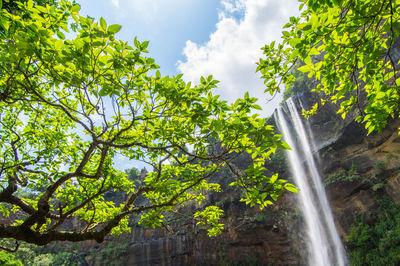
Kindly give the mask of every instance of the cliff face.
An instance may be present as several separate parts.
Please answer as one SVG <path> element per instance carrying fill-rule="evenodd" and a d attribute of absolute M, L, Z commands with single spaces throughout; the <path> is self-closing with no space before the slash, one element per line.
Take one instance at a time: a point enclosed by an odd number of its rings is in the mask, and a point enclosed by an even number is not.
<path fill-rule="evenodd" d="M 322 151 L 322 170 L 328 183 L 326 189 L 332 203 L 335 216 L 338 222 L 337 226 L 346 240 L 351 226 L 357 213 L 369 213 L 378 211 L 378 203 L 376 199 L 376 195 L 378 193 L 387 197 L 396 203 L 400 203 L 400 165 L 399 161 L 400 151 L 400 138 L 398 134 L 398 128 L 400 125 L 397 121 L 392 123 L 381 133 L 370 136 L 366 136 L 365 132 L 356 126 L 351 124 L 346 129 L 344 135 L 331 145 L 326 147 Z"/>
<path fill-rule="evenodd" d="M 192 221 L 185 220 L 167 228 L 163 228 L 155 230 L 150 229 L 136 228 L 131 235 L 131 242 L 127 251 L 127 265 L 230 265 L 234 263 L 247 265 L 252 263 L 256 265 L 266 265 L 270 263 L 290 265 L 299 263 L 299 254 L 294 248 L 289 229 L 289 221 L 293 228 L 299 227 L 299 220 L 290 210 L 294 208 L 283 199 L 274 207 L 262 212 L 254 208 L 249 209 L 239 200 L 239 193 L 232 191 L 228 195 L 224 194 L 212 195 L 210 201 L 222 207 L 226 214 L 224 221 L 226 230 L 218 237 L 208 238 L 206 231 L 196 227 Z M 286 211 L 282 206 L 286 206 Z"/>
<path fill-rule="evenodd" d="M 209 238 L 204 231 L 195 227 L 191 222 L 179 223 L 170 228 L 170 232 L 165 229 L 153 230 L 135 229 L 127 253 L 129 265 L 219 265 L 240 264 L 247 265 L 251 263 L 258 265 L 305 265 L 306 252 L 302 227 L 302 217 L 296 207 L 295 194 L 285 193 L 275 205 L 263 211 L 248 208 L 238 200 L 240 193 L 233 191 L 211 195 L 210 202 L 221 206 L 226 214 L 225 221 L 226 229 L 219 237 Z M 351 113 L 344 121 L 336 115 L 336 106 L 328 105 L 323 111 L 310 119 L 310 127 L 314 133 L 320 169 L 335 218 L 336 225 L 345 245 L 356 215 L 365 213 L 368 222 L 374 223 L 373 216 L 369 217 L 370 213 L 379 212 L 376 194 L 383 194 L 396 203 L 400 202 L 400 138 L 398 134 L 399 121 L 391 121 L 383 132 L 368 136 L 362 125 L 352 122 L 356 113 Z M 299 97 L 302 104 L 306 109 L 317 99 L 305 94 Z M 286 171 L 285 176 L 291 175 Z"/>
<path fill-rule="evenodd" d="M 147 229 L 140 227 L 134 227 L 131 234 L 123 236 L 120 240 L 111 238 L 101 245 L 91 242 L 81 246 L 81 256 L 87 265 L 123 265 L 305 265 L 307 253 L 304 238 L 301 214 L 296 207 L 295 194 L 287 192 L 282 195 L 276 204 L 262 211 L 247 207 L 244 203 L 239 201 L 240 193 L 226 186 L 230 182 L 226 179 L 224 192 L 209 195 L 207 201 L 221 207 L 225 212 L 224 221 L 225 229 L 220 236 L 211 238 L 207 236 L 206 231 L 196 226 L 194 221 L 186 218 L 183 213 L 195 211 L 195 205 L 181 211 L 182 216 L 168 217 L 175 222 L 158 229 Z M 379 212 L 376 194 L 385 195 L 396 203 L 400 203 L 400 138 L 398 134 L 399 121 L 391 121 L 383 132 L 368 136 L 362 126 L 352 121 L 357 113 L 351 113 L 344 121 L 336 115 L 336 107 L 328 104 L 323 110 L 309 120 L 311 129 L 314 133 L 316 146 L 315 151 L 316 156 L 335 218 L 336 225 L 344 243 L 347 244 L 348 236 L 357 214 L 365 213 L 368 222 L 373 223 L 375 218 L 370 213 Z M 307 109 L 318 99 L 308 93 L 297 97 L 296 101 Z M 238 167 L 244 167 L 248 162 L 248 158 L 244 155 L 238 159 Z M 289 169 L 281 166 L 279 170 L 284 177 L 290 177 Z M 115 253 L 106 251 L 114 246 Z M 279 168 L 270 165 L 273 171 Z"/>
<path fill-rule="evenodd" d="M 355 216 L 363 213 L 367 215 L 367 220 L 370 213 L 379 212 L 377 194 L 381 197 L 385 197 L 396 203 L 400 203 L 400 139 L 398 129 L 400 125 L 400 121 L 389 121 L 387 127 L 381 132 L 368 135 L 362 124 L 354 123 L 354 118 L 357 114 L 357 110 L 351 113 L 343 120 L 336 115 L 336 106 L 328 105 L 323 111 L 310 119 L 310 124 L 316 140 L 319 153 L 320 172 L 324 178 L 327 193 L 336 221 L 336 225 L 344 241 L 346 242 L 350 229 L 354 222 Z M 307 109 L 311 103 L 309 95 L 303 95 L 300 99 Z"/>

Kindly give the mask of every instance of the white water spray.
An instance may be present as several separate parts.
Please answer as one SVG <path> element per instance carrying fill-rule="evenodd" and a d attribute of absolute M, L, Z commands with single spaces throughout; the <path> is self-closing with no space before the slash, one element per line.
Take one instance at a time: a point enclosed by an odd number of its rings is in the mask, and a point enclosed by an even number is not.
<path fill-rule="evenodd" d="M 338 233 L 335 226 L 333 216 L 326 195 L 313 155 L 311 147 L 313 138 L 311 130 L 306 131 L 301 118 L 292 99 L 289 99 L 286 104 L 288 109 L 287 115 L 291 122 L 289 126 L 281 107 L 275 113 L 275 117 L 279 127 L 284 136 L 285 141 L 290 145 L 293 151 L 288 151 L 289 160 L 296 184 L 300 191 L 298 195 L 299 204 L 304 216 L 308 240 L 309 257 L 308 259 L 309 265 L 322 266 L 336 265 L 343 266 L 348 264 L 345 252 Z M 308 173 L 311 178 L 306 178 Z M 294 128 L 291 130 L 290 125 Z"/>

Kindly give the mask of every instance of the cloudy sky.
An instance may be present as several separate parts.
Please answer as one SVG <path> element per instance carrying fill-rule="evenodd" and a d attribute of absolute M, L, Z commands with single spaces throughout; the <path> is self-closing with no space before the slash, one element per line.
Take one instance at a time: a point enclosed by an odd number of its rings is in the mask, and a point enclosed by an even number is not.
<path fill-rule="evenodd" d="M 161 73 L 168 75 L 183 73 L 186 81 L 198 82 L 200 77 L 212 74 L 221 83 L 214 93 L 219 94 L 225 99 L 232 101 L 249 91 L 250 95 L 259 98 L 258 104 L 263 107 L 263 115 L 270 115 L 280 98 L 267 104 L 270 95 L 265 95 L 263 82 L 255 72 L 256 68 L 256 63 L 262 55 L 260 48 L 264 45 L 274 40 L 279 40 L 282 26 L 288 21 L 290 16 L 296 15 L 298 11 L 297 0 L 79 0 L 82 7 L 81 13 L 89 15 L 97 19 L 103 16 L 110 25 L 116 23 L 122 25 L 122 29 L 118 36 L 122 40 L 132 41 L 135 35 L 140 41 L 149 40 L 150 44 L 149 48 L 150 54 L 161 67 Z"/>
<path fill-rule="evenodd" d="M 298 14 L 298 5 L 297 0 L 77 0 L 81 5 L 81 14 L 93 17 L 97 20 L 102 16 L 109 24 L 119 24 L 123 26 L 117 38 L 132 42 L 135 35 L 141 41 L 150 40 L 149 56 L 153 57 L 160 66 L 162 74 L 169 75 L 184 74 L 183 79 L 197 83 L 202 75 L 207 76 L 211 74 L 220 81 L 219 86 L 213 93 L 221 95 L 224 100 L 232 101 L 243 96 L 247 90 L 250 95 L 259 99 L 258 104 L 263 107 L 262 116 L 269 116 L 280 101 L 280 97 L 276 97 L 273 102 L 267 102 L 271 97 L 263 92 L 265 88 L 259 74 L 255 72 L 258 59 L 262 56 L 261 47 L 275 40 L 279 41 L 282 27 L 291 17 Z"/>

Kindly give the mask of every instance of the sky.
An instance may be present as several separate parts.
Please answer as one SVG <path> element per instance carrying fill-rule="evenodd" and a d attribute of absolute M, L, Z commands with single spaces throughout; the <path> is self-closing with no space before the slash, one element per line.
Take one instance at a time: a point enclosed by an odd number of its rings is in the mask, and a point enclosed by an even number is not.
<path fill-rule="evenodd" d="M 220 95 L 222 99 L 232 102 L 249 91 L 250 96 L 259 98 L 258 103 L 263 109 L 260 114 L 265 117 L 271 115 L 281 100 L 279 96 L 270 101 L 271 96 L 264 93 L 265 86 L 256 70 L 256 63 L 262 55 L 261 48 L 266 44 L 275 41 L 279 42 L 283 25 L 289 21 L 290 16 L 295 16 L 299 14 L 297 0 L 77 0 L 81 5 L 81 15 L 88 15 L 98 20 L 102 17 L 110 24 L 121 24 L 123 29 L 116 35 L 120 39 L 132 43 L 135 36 L 141 41 L 149 40 L 149 56 L 155 59 L 160 68 L 161 73 L 165 75 L 176 75 L 182 72 L 184 80 L 199 83 L 200 77 L 211 75 L 220 82 L 213 93 Z"/>
<path fill-rule="evenodd" d="M 214 93 L 231 102 L 244 95 L 247 90 L 250 95 L 259 99 L 258 104 L 263 107 L 262 116 L 269 116 L 280 101 L 279 96 L 272 102 L 268 102 L 270 96 L 264 93 L 264 84 L 256 70 L 256 63 L 262 55 L 261 47 L 275 40 L 280 41 L 282 26 L 288 21 L 290 17 L 298 14 L 298 5 L 297 0 L 79 0 L 81 7 L 81 14 L 93 17 L 97 20 L 102 16 L 109 24 L 119 24 L 123 26 L 117 36 L 119 39 L 132 42 L 135 36 L 141 41 L 150 40 L 149 51 L 149 56 L 155 58 L 162 74 L 169 75 L 184 74 L 183 78 L 187 81 L 198 83 L 201 76 L 211 75 L 220 82 Z"/>

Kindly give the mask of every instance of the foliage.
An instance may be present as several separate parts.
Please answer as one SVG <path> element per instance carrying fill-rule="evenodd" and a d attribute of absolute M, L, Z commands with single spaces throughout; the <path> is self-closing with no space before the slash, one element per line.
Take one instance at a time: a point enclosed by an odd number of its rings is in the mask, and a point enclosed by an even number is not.
<path fill-rule="evenodd" d="M 17 0 L 19 1 L 13 0 L 2 0 L 0 3 L 2 2 L 2 6 L 0 8 L 6 9 L 9 12 L 14 13 L 18 11 L 19 9 L 17 2 L 24 3 L 28 1 L 26 0 Z M 56 1 L 54 0 L 34 0 L 34 3 L 37 5 L 45 6 L 46 4 L 54 6 L 55 4 L 56 6 Z"/>
<path fill-rule="evenodd" d="M 74 264 L 69 264 L 61 263 L 58 261 L 54 260 L 53 255 L 51 254 L 41 254 L 34 258 L 33 265 L 38 266 L 43 266 L 60 265 L 65 265 L 65 266 L 69 265 L 73 265 Z M 64 259 L 64 256 L 63 257 Z"/>
<path fill-rule="evenodd" d="M 22 242 L 18 249 L 14 252 L 10 253 L 11 252 L 7 252 L 7 254 L 11 254 L 16 258 L 23 264 L 20 265 L 35 265 L 34 262 L 35 257 L 40 253 L 39 249 L 40 248 L 31 244 L 23 243 Z M 11 247 L 13 246 L 15 241 L 14 241 L 7 239 L 2 239 L 0 242 L 0 246 L 5 247 Z M 4 265 L 2 264 L 0 263 L 0 265 Z"/>
<path fill-rule="evenodd" d="M 101 242 L 108 233 L 119 234 L 129 230 L 128 217 L 133 214 L 139 215 L 142 225 L 154 227 L 163 224 L 165 214 L 192 201 L 203 202 L 205 191 L 219 190 L 219 185 L 206 181 L 222 166 L 228 166 L 236 178 L 231 184 L 245 189 L 245 203 L 262 207 L 273 203 L 267 196 L 275 200 L 284 190 L 295 191 L 295 187 L 276 176 L 265 176 L 264 162 L 279 148 L 288 149 L 280 135 L 275 135 L 273 127 L 265 124 L 263 119 L 251 114 L 252 110 L 260 108 L 248 94 L 231 105 L 210 93 L 218 82 L 211 77 L 200 79 L 200 84 L 196 86 L 184 82 L 181 75 L 170 77 L 161 75 L 154 60 L 146 56 L 148 41 L 140 42 L 135 38 L 132 46 L 114 37 L 122 26 L 108 24 L 102 17 L 98 22 L 78 14 L 80 6 L 63 0 L 55 6 L 39 6 L 30 0 L 23 3 L 17 2 L 19 12 L 11 13 L 2 8 L 0 18 L 2 31 L 0 47 L 0 143 L 2 158 L 0 162 L 0 203 L 8 204 L 1 209 L 4 215 L 12 209 L 17 217 L 14 223 L 0 226 L 0 238 L 11 238 L 41 245 L 58 240 L 75 242 L 92 239 Z M 126 172 L 117 170 L 113 163 L 119 155 L 148 163 L 152 172 L 146 174 L 142 182 L 135 185 Z M 233 154 L 245 152 L 251 155 L 252 163 L 244 172 L 233 165 Z M 217 233 L 221 225 L 216 221 L 222 213 L 215 206 L 198 213 L 212 217 L 210 234 Z M 124 203 L 117 205 L 103 196 L 108 191 L 119 191 L 127 196 Z M 77 217 L 83 226 L 77 231 L 61 229 L 63 223 Z M 209 153 L 212 145 L 218 145 L 218 152 Z M 34 198 L 25 197 L 22 191 L 30 191 Z"/>
<path fill-rule="evenodd" d="M 76 253 L 72 252 L 58 252 L 60 253 L 52 254 L 48 253 L 46 254 L 42 254 L 35 258 L 35 262 L 36 260 L 36 259 L 42 256 L 52 256 L 52 258 L 49 265 L 71 266 L 85 265 L 84 264 L 82 260 Z"/>
<path fill-rule="evenodd" d="M 223 211 L 216 206 L 209 206 L 204 209 L 205 210 L 199 211 L 197 211 L 194 215 L 195 218 L 199 219 L 198 223 L 197 221 L 197 225 L 211 225 L 212 229 L 208 231 L 208 235 L 211 237 L 220 234 L 223 229 L 224 228 L 222 223 L 218 223 L 219 220 L 223 213 Z"/>
<path fill-rule="evenodd" d="M 376 162 L 373 169 L 372 173 L 369 178 L 369 183 L 372 184 L 372 188 L 375 192 L 376 191 L 383 188 L 386 182 L 384 177 L 382 176 L 387 168 L 387 165 L 391 162 L 388 156 L 386 161 L 378 160 Z"/>
<path fill-rule="evenodd" d="M 400 204 L 395 204 L 389 200 L 380 200 L 380 207 L 381 213 L 375 214 L 377 222 L 373 224 L 367 222 L 365 215 L 357 218 L 350 231 L 349 240 L 350 251 L 349 258 L 352 265 L 399 265 L 400 261 Z"/>
<path fill-rule="evenodd" d="M 386 169 L 389 161 L 385 162 L 381 160 L 377 160 L 371 173 L 367 176 L 362 176 L 358 174 L 357 166 L 356 164 L 352 164 L 351 168 L 348 170 L 341 169 L 335 173 L 330 175 L 324 180 L 324 184 L 327 185 L 340 181 L 349 181 L 351 182 L 357 180 L 361 180 L 365 184 L 371 185 L 373 190 L 376 191 L 382 188 L 385 184 L 385 180 L 382 176 Z"/>
<path fill-rule="evenodd" d="M 381 160 L 377 160 L 374 166 L 373 173 L 374 176 L 377 176 L 383 174 L 387 167 L 387 162 L 385 162 Z"/>
<path fill-rule="evenodd" d="M 305 63 L 298 70 L 306 73 L 320 83 L 313 90 L 326 96 L 321 102 L 315 104 L 311 110 L 305 112 L 306 117 L 313 114 L 328 100 L 334 103 L 340 104 L 339 114 L 344 118 L 349 111 L 355 108 L 359 109 L 360 114 L 355 120 L 359 122 L 365 122 L 365 126 L 369 133 L 380 130 L 385 127 L 388 117 L 397 117 L 400 106 L 399 91 L 400 80 L 399 65 L 393 51 L 395 43 L 400 31 L 400 0 L 383 1 L 367 0 L 362 1 L 344 0 L 299 0 L 302 13 L 299 17 L 291 17 L 289 22 L 284 27 L 282 43 L 277 45 L 273 42 L 263 48 L 265 59 L 260 59 L 257 70 L 261 73 L 267 87 L 265 91 L 273 94 L 280 90 L 279 86 L 281 82 L 289 88 L 296 78 L 291 70 L 299 62 Z"/>
<path fill-rule="evenodd" d="M 130 241 L 129 237 L 125 238 L 118 237 L 111 240 L 107 242 L 105 246 L 99 250 L 93 249 L 91 253 L 92 259 L 93 261 L 97 261 L 100 265 L 126 265 L 127 263 L 128 256 L 126 256 L 128 249 Z"/>
<path fill-rule="evenodd" d="M 133 168 L 125 170 L 126 175 L 127 173 L 127 178 L 132 181 L 133 181 L 137 180 L 140 176 L 140 170 L 134 167 Z"/>
<path fill-rule="evenodd" d="M 254 220 L 255 221 L 259 223 L 263 223 L 269 219 L 271 218 L 271 217 L 270 213 L 260 212 L 261 213 L 256 213 L 253 218 Z"/>
<path fill-rule="evenodd" d="M 126 234 L 114 237 L 106 242 L 104 246 L 91 248 L 87 250 L 87 246 L 81 245 L 81 243 L 66 243 L 54 242 L 44 247 L 40 247 L 33 244 L 23 243 L 15 253 L 11 253 L 3 251 L 0 252 L 0 265 L 33 265 L 37 266 L 54 265 L 60 266 L 87 265 L 84 254 L 100 265 L 125 265 L 127 257 L 126 254 L 130 241 L 130 236 Z M 11 246 L 11 241 L 7 240 L 1 240 L 1 246 Z"/>
<path fill-rule="evenodd" d="M 4 251 L 0 251 L 0 264 L 6 266 L 21 266 L 23 265 L 21 261 L 15 258 L 14 254 Z"/>
<path fill-rule="evenodd" d="M 347 171 L 343 169 L 341 169 L 337 172 L 327 177 L 324 181 L 324 185 L 328 185 L 339 181 L 349 181 L 351 182 L 360 179 L 361 177 L 357 172 L 357 165 L 353 164 L 352 164 L 351 168 Z"/>

